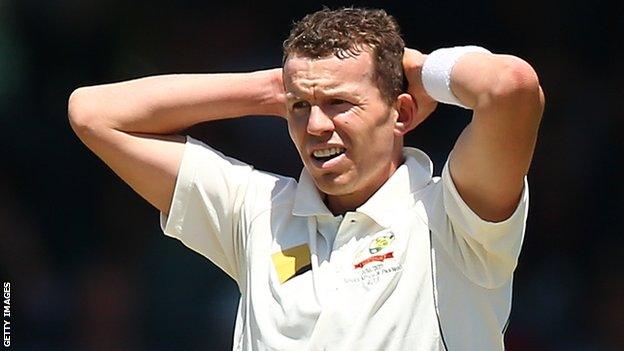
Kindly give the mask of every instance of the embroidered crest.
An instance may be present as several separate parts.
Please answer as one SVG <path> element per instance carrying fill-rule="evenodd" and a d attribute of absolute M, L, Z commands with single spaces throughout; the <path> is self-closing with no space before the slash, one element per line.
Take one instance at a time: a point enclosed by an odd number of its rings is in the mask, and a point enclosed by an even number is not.
<path fill-rule="evenodd" d="M 359 283 L 365 288 L 372 288 L 385 277 L 389 277 L 402 270 L 402 265 L 395 255 L 395 234 L 391 231 L 387 230 L 374 234 L 372 239 L 364 243 L 356 253 L 353 262 L 353 270 L 349 276 L 345 278 L 345 283 Z"/>
<path fill-rule="evenodd" d="M 393 258 L 393 252 L 391 251 L 380 254 L 379 253 L 390 247 L 395 238 L 394 234 L 391 232 L 389 232 L 384 235 L 378 236 L 372 239 L 366 250 L 360 250 L 356 256 L 356 261 L 354 264 L 354 268 L 363 268 L 367 264 L 373 262 L 382 262 L 386 259 Z M 374 256 L 369 256 L 371 254 Z"/>

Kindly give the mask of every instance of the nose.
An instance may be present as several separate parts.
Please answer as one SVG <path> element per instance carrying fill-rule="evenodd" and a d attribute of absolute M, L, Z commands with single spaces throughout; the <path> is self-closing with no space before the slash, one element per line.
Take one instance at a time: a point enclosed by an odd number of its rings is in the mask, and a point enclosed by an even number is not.
<path fill-rule="evenodd" d="M 328 132 L 333 132 L 334 126 L 332 119 L 318 106 L 312 106 L 311 108 L 307 126 L 307 132 L 312 135 L 321 136 Z"/>

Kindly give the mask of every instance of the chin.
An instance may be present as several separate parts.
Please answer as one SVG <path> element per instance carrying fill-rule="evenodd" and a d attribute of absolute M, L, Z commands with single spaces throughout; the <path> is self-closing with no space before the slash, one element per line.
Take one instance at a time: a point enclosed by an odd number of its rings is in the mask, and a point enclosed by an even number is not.
<path fill-rule="evenodd" d="M 337 196 L 346 195 L 352 193 L 354 182 L 349 179 L 345 179 L 344 175 L 336 177 L 326 175 L 319 178 L 313 179 L 318 189 L 323 193 L 328 195 Z"/>

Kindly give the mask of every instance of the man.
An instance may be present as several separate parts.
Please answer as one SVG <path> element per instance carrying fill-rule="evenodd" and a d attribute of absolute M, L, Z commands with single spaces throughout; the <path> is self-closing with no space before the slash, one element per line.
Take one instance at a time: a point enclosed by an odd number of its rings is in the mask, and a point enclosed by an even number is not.
<path fill-rule="evenodd" d="M 284 68 L 241 74 L 207 74 L 158 76 L 75 90 L 69 101 L 70 123 L 82 141 L 143 197 L 162 212 L 162 230 L 210 259 L 236 281 L 241 292 L 233 349 L 253 350 L 503 350 L 503 333 L 511 307 L 511 284 L 524 232 L 528 201 L 526 177 L 532 156 L 544 100 L 535 72 L 527 63 L 513 56 L 495 55 L 477 46 L 437 50 L 428 56 L 404 47 L 396 22 L 382 10 L 345 9 L 316 11 L 295 25 L 284 45 Z M 199 122 L 246 115 L 274 115 L 286 118 L 291 137 L 305 166 L 298 180 L 254 170 L 251 166 L 227 157 L 196 140 L 174 134 Z M 460 105 L 473 110 L 472 120 L 459 137 L 440 178 L 431 178 L 432 164 L 422 151 L 403 147 L 403 136 L 427 118 L 436 106 L 436 100 Z M 404 90 L 404 74 L 409 86 Z"/>

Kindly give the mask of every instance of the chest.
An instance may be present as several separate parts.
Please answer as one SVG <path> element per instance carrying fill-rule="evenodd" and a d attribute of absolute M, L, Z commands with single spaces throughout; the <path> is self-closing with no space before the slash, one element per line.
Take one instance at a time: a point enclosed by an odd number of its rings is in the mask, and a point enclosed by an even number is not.
<path fill-rule="evenodd" d="M 347 213 L 344 218 L 291 217 L 280 220 L 278 215 L 258 218 L 249 229 L 249 244 L 247 248 L 247 289 L 243 293 L 249 316 L 256 320 L 258 328 L 270 329 L 288 338 L 312 340 L 317 335 L 322 334 L 325 340 L 352 338 L 354 344 L 361 335 L 371 332 L 382 332 L 386 335 L 399 334 L 403 337 L 417 334 L 437 323 L 435 312 L 431 271 L 430 238 L 428 225 L 416 216 L 384 228 L 362 214 Z"/>

